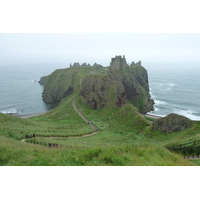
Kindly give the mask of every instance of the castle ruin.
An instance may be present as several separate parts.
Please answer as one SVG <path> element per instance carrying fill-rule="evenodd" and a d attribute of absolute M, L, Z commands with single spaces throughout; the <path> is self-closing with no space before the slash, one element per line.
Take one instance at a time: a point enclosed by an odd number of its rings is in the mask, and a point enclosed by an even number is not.
<path fill-rule="evenodd" d="M 126 59 L 124 55 L 122 56 L 124 57 L 119 56 L 115 56 L 117 57 L 111 59 L 111 61 L 110 65 L 111 69 L 115 69 L 120 70 L 126 69 L 125 68 L 127 65 Z"/>
<path fill-rule="evenodd" d="M 88 62 L 88 65 L 87 63 L 79 64 L 79 62 L 76 62 L 72 65 L 70 62 L 70 68 L 79 67 L 94 67 L 95 69 L 99 69 L 103 68 L 103 66 L 99 64 L 95 63 L 93 63 L 95 64 L 91 66 Z"/>
<path fill-rule="evenodd" d="M 88 64 L 84 63 L 80 65 L 79 62 L 76 62 L 72 65 L 70 62 L 70 68 L 75 67 L 91 67 L 90 64 Z"/>
<path fill-rule="evenodd" d="M 123 54 L 123 58 L 122 56 L 117 56 L 116 54 L 116 57 L 112 58 L 111 59 L 110 65 L 110 69 L 120 70 L 124 70 L 127 66 L 138 67 L 142 66 L 140 61 L 136 63 L 134 61 L 129 65 L 126 61 L 126 59 L 124 55 Z M 72 65 L 70 62 L 70 68 L 79 67 L 93 67 L 97 69 L 99 69 L 103 68 L 103 66 L 99 64 L 95 63 L 93 64 L 95 65 L 86 64 L 88 63 L 79 64 L 79 62 L 76 62 Z"/>

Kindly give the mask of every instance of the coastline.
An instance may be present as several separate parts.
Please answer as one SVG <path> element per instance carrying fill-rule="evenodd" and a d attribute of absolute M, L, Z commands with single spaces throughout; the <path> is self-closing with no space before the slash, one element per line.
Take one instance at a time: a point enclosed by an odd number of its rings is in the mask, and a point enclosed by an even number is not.
<path fill-rule="evenodd" d="M 148 113 L 142 116 L 144 116 L 149 117 L 154 119 L 158 119 L 163 117 L 164 116 L 160 116 L 149 114 Z"/>
<path fill-rule="evenodd" d="M 39 113 L 27 115 L 14 115 L 20 118 L 28 118 L 38 116 L 46 113 L 48 112 L 41 112 L 43 113 Z"/>

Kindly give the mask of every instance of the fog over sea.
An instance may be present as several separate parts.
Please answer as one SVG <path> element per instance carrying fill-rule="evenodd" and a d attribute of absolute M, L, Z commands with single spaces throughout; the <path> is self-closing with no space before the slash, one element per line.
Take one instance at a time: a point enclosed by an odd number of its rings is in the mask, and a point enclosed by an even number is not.
<path fill-rule="evenodd" d="M 176 113 L 187 117 L 194 120 L 200 120 L 200 91 L 199 87 L 200 83 L 200 63 L 187 64 L 185 63 L 172 64 L 160 63 L 142 63 L 148 72 L 149 80 L 150 93 L 155 102 L 155 111 L 151 112 L 151 114 L 162 116 L 172 113 Z M 0 101 L 0 113 L 14 113 L 20 115 L 27 115 L 45 112 L 53 108 L 44 102 L 43 101 L 41 96 L 44 88 L 34 80 L 38 81 L 42 76 L 50 74 L 56 69 L 64 67 L 46 65 L 40 64 L 42 65 L 28 66 L 1 66 L 0 81 L 0 92 L 1 96 Z"/>

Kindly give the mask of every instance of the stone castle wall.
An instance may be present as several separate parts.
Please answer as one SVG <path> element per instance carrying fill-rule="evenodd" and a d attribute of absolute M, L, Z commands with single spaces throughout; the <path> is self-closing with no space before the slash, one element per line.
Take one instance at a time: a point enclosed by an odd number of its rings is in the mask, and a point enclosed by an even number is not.
<path fill-rule="evenodd" d="M 122 56 L 116 56 L 116 57 L 111 59 L 111 61 L 110 65 L 111 69 L 115 69 L 120 70 L 126 69 L 125 68 L 127 65 L 126 61 L 125 56 L 121 57 Z"/>
<path fill-rule="evenodd" d="M 113 58 L 111 58 L 110 67 L 110 69 L 123 70 L 124 70 L 126 66 L 141 66 L 141 61 L 137 62 L 138 63 L 133 62 L 129 65 L 126 61 L 126 59 L 124 55 L 123 54 L 123 58 L 122 56 L 117 56 Z M 70 68 L 74 67 L 93 67 L 98 69 L 103 68 L 103 66 L 99 64 L 95 63 L 91 66 L 91 65 L 86 63 L 80 64 L 77 62 L 76 62 L 72 65 L 70 62 Z"/>

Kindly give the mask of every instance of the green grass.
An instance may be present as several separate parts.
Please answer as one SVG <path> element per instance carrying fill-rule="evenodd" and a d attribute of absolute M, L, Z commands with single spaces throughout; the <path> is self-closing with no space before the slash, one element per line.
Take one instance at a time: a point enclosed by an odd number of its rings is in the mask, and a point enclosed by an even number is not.
<path fill-rule="evenodd" d="M 43 115 L 26 119 L 22 119 L 17 117 L 8 115 L 0 114 L 0 134 L 9 137 L 15 138 L 19 140 L 26 135 L 35 134 L 50 136 L 54 135 L 55 136 L 65 136 L 82 135 L 90 132 L 94 130 L 85 123 L 75 111 L 73 107 L 71 101 L 76 97 L 72 95 L 70 98 L 63 100 L 60 104 L 60 106 Z"/>
<path fill-rule="evenodd" d="M 130 165 L 144 166 L 153 165 L 163 166 L 170 165 L 182 165 L 186 166 L 195 165 L 199 165 L 199 161 L 191 161 L 182 159 L 181 155 L 172 153 L 165 148 L 165 146 L 174 145 L 181 142 L 187 142 L 195 139 L 199 139 L 199 134 L 200 122 L 195 122 L 191 128 L 181 132 L 166 134 L 151 131 L 151 123 L 136 111 L 136 110 L 130 103 L 120 108 L 104 108 L 100 110 L 93 109 L 83 104 L 78 97 L 76 104 L 79 110 L 96 126 L 101 130 L 98 133 L 92 136 L 74 139 L 54 139 L 36 138 L 35 140 L 55 143 L 67 146 L 66 148 L 51 149 L 20 142 L 21 137 L 25 134 L 39 133 L 46 135 L 54 134 L 56 136 L 63 134 L 69 136 L 74 134 L 79 135 L 92 131 L 91 127 L 81 119 L 79 115 L 73 110 L 72 101 L 78 94 L 74 94 L 64 99 L 60 102 L 58 107 L 43 115 L 27 119 L 23 119 L 8 115 L 0 114 L 0 165 L 13 166 L 19 166 L 24 165 L 28 166 L 49 165 L 57 166 L 96 165 L 121 165 L 119 166 Z"/>
<path fill-rule="evenodd" d="M 172 146 L 189 142 L 193 142 L 195 140 L 199 140 L 200 138 L 200 121 L 195 121 L 197 122 L 193 122 L 192 126 L 189 128 L 183 131 L 170 133 L 167 134 L 159 132 L 160 131 L 153 131 L 149 130 L 151 129 L 150 127 L 145 130 L 144 134 L 147 138 L 151 139 L 151 141 L 155 142 L 159 142 L 161 145 L 166 146 Z"/>
<path fill-rule="evenodd" d="M 18 142 L 14 139 L 0 136 L 0 165 L 11 166 L 37 166 L 41 165 L 44 166 L 84 166 L 91 166 L 100 165 L 105 166 L 109 165 L 120 166 L 134 165 L 138 166 L 149 165 L 158 165 L 162 166 L 167 165 L 192 165 L 192 162 L 181 159 L 179 155 L 174 155 L 159 146 L 155 146 L 150 144 L 136 145 L 121 145 L 117 147 L 95 147 L 88 149 L 73 148 L 59 149 L 51 149 Z"/>
<path fill-rule="evenodd" d="M 144 116 L 145 119 L 151 122 L 155 121 L 155 119 L 150 117 Z"/>

